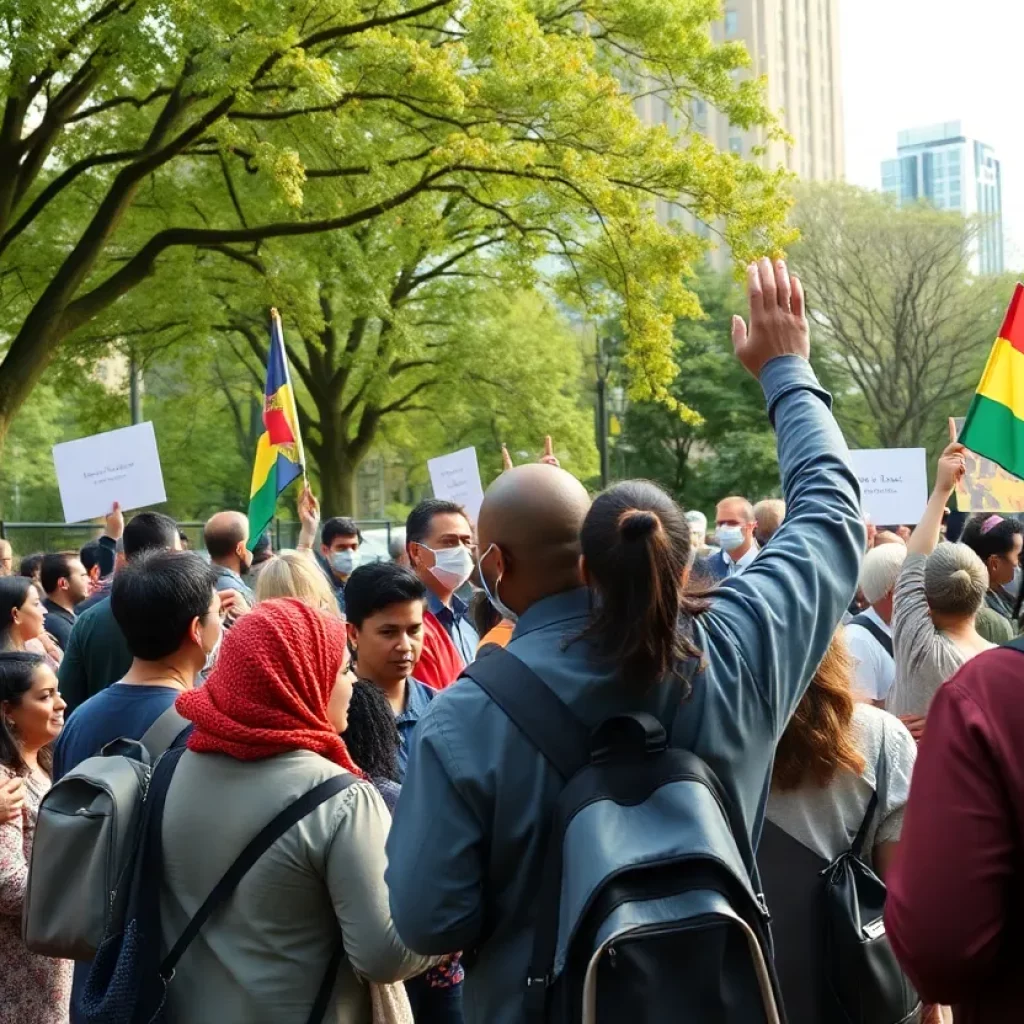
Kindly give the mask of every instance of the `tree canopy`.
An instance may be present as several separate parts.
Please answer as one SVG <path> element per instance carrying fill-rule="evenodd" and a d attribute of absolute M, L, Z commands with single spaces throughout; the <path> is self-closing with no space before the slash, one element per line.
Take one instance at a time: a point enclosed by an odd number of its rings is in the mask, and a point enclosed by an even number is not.
<path fill-rule="evenodd" d="M 812 335 L 819 363 L 837 396 L 837 415 L 853 446 L 903 447 L 938 444 L 946 437 L 946 417 L 964 413 L 996 334 L 1013 286 L 1007 278 L 972 275 L 969 258 L 980 224 L 924 204 L 899 208 L 888 196 L 843 185 L 801 186 L 794 219 L 802 234 L 791 254 L 791 264 L 803 279 L 813 322 Z"/>
<path fill-rule="evenodd" d="M 697 132 L 689 113 L 694 99 L 711 103 L 738 125 L 776 131 L 757 81 L 734 78 L 749 59 L 739 43 L 713 44 L 708 24 L 720 14 L 717 0 L 471 0 L 387 0 L 365 5 L 355 0 L 74 0 L 0 0 L 0 321 L 8 342 L 0 368 L 0 436 L 53 359 L 86 336 L 114 338 L 217 324 L 213 311 L 199 299 L 218 276 L 245 268 L 264 279 L 265 299 L 287 292 L 291 262 L 306 263 L 301 240 L 334 231 L 336 257 L 352 290 L 332 298 L 344 331 L 372 305 L 380 329 L 395 331 L 387 301 L 399 274 L 427 275 L 458 254 L 490 262 L 492 275 L 524 285 L 545 270 L 564 300 L 622 321 L 634 396 L 670 399 L 672 321 L 699 312 L 695 295 L 682 283 L 706 244 L 696 233 L 658 224 L 654 200 L 679 202 L 722 233 L 739 259 L 783 240 L 785 176 L 720 152 Z M 632 105 L 640 95 L 660 96 L 681 119 L 680 133 L 641 123 Z M 389 274 L 377 275 L 375 262 L 387 251 Z"/>
<path fill-rule="evenodd" d="M 743 494 L 754 500 L 777 493 L 779 486 L 775 440 L 766 412 L 761 388 L 736 359 L 731 342 L 731 316 L 745 313 L 744 295 L 729 276 L 705 270 L 690 283 L 699 296 L 706 315 L 701 321 L 681 320 L 675 324 L 676 360 L 681 369 L 671 388 L 679 403 L 698 415 L 686 420 L 662 404 L 651 401 L 632 404 L 627 411 L 622 433 L 616 442 L 621 456 L 612 461 L 627 475 L 648 477 L 659 483 L 685 507 L 710 512 L 717 501 L 728 494 Z"/>

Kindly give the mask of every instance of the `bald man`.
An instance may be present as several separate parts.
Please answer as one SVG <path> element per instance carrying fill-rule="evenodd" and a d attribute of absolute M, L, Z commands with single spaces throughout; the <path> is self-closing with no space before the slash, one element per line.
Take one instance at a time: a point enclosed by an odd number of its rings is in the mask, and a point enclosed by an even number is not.
<path fill-rule="evenodd" d="M 249 538 L 249 522 L 244 514 L 232 511 L 216 513 L 207 521 L 204 528 L 204 542 L 217 578 L 215 586 L 218 591 L 231 590 L 238 592 L 251 606 L 255 603 L 254 594 L 242 578 L 251 570 L 253 555 L 247 546 Z"/>
<path fill-rule="evenodd" d="M 529 466 L 503 473 L 486 494 L 478 524 L 478 576 L 500 614 L 518 620 L 507 649 L 482 656 L 432 702 L 411 737 L 408 768 L 387 844 L 386 879 L 396 931 L 408 948 L 425 955 L 473 949 L 477 956 L 465 983 L 465 1024 L 519 1024 L 531 1018 L 529 1002 L 543 1011 L 545 977 L 535 975 L 527 988 L 550 822 L 565 779 L 480 683 L 509 696 L 525 679 L 518 659 L 590 729 L 623 712 L 643 711 L 673 725 L 673 743 L 713 764 L 752 838 L 760 833 L 775 749 L 855 590 L 864 541 L 858 486 L 843 439 L 807 359 L 809 347 L 802 291 L 783 265 L 765 261 L 748 269 L 752 327 L 737 318 L 732 333 L 738 359 L 761 382 L 770 419 L 778 431 L 779 465 L 791 517 L 773 541 L 772 555 L 720 588 L 696 627 L 703 676 L 683 704 L 676 687 L 623 678 L 621 663 L 608 659 L 590 637 L 581 639 L 600 591 L 583 588 L 579 534 L 588 514 L 589 499 L 579 482 L 552 466 Z M 808 550 L 829 553 L 827 558 L 808 559 Z M 638 1004 L 638 1019 L 654 1017 Z M 571 734 L 562 753 L 571 754 Z M 547 976 L 548 962 L 536 966 Z"/>
<path fill-rule="evenodd" d="M 779 529 L 785 517 L 786 507 L 784 500 L 769 498 L 760 501 L 754 505 L 753 510 L 756 523 L 755 532 L 755 539 L 758 545 L 763 547 Z"/>
<path fill-rule="evenodd" d="M 12 575 L 13 569 L 13 555 L 11 543 L 5 539 L 0 539 L 0 576 L 8 576 Z"/>
<path fill-rule="evenodd" d="M 708 558 L 706 562 L 706 573 L 716 582 L 742 573 L 754 560 L 759 549 L 755 536 L 756 522 L 753 506 L 746 498 L 731 496 L 719 502 L 716 509 L 716 530 L 715 539 L 720 549 L 718 553 Z"/>

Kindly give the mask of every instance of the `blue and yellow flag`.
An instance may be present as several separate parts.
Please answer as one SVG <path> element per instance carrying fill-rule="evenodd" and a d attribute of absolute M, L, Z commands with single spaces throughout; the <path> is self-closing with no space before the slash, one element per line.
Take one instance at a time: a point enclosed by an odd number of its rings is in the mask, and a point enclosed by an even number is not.
<path fill-rule="evenodd" d="M 280 317 L 276 309 L 271 309 L 271 334 L 263 411 L 264 433 L 259 437 L 252 479 L 248 517 L 250 529 L 249 546 L 253 546 L 274 517 L 278 497 L 290 483 L 305 473 L 305 462 L 294 394 L 289 376 Z"/>

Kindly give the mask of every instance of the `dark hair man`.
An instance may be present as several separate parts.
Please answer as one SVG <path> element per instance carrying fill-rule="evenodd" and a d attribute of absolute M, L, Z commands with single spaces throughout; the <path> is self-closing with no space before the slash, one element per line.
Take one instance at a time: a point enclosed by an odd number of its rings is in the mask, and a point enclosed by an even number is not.
<path fill-rule="evenodd" d="M 216 575 L 218 591 L 231 590 L 241 593 L 250 607 L 255 603 L 254 594 L 242 577 L 249 573 L 254 555 L 248 550 L 249 524 L 247 516 L 239 512 L 226 511 L 215 514 L 207 521 L 204 528 L 204 542 Z"/>
<path fill-rule="evenodd" d="M 351 645 L 355 655 L 357 677 L 372 683 L 385 693 L 395 715 L 401 739 L 399 756 L 400 782 L 405 777 L 408 737 L 436 692 L 413 677 L 424 643 L 423 623 L 426 588 L 412 571 L 393 563 L 381 562 L 357 568 L 349 579 L 346 591 L 347 619 Z"/>
<path fill-rule="evenodd" d="M 442 689 L 455 681 L 464 666 L 474 660 L 479 636 L 467 617 L 468 605 L 457 593 L 467 582 L 474 569 L 474 539 L 471 525 L 464 509 L 453 502 L 436 499 L 426 499 L 418 504 L 409 515 L 406 524 L 406 547 L 412 568 L 427 589 L 427 613 L 424 620 L 425 638 L 419 673 L 421 680 L 437 689 Z"/>
<path fill-rule="evenodd" d="M 320 550 L 321 562 L 335 591 L 339 606 L 342 611 L 346 611 L 345 596 L 345 588 L 348 580 L 359 563 L 359 549 L 363 541 L 363 537 L 355 521 L 346 517 L 332 517 L 322 525 Z"/>
<path fill-rule="evenodd" d="M 89 596 L 89 576 L 80 558 L 73 553 L 57 553 L 44 556 L 41 566 L 40 581 L 46 596 L 43 602 L 46 613 L 44 628 L 56 641 L 61 650 L 67 649 L 72 629 L 76 619 L 75 608 Z"/>
<path fill-rule="evenodd" d="M 120 627 L 112 611 L 110 596 L 104 596 L 78 614 L 58 674 L 62 694 L 68 705 L 68 715 L 87 699 L 123 677 L 131 665 L 132 656 Z M 162 513 L 146 511 L 135 515 L 124 528 L 122 541 L 127 566 L 149 551 L 180 551 L 180 541 L 175 521 Z"/>
<path fill-rule="evenodd" d="M 198 554 L 169 550 L 136 550 L 127 564 L 115 575 L 110 598 L 91 613 L 110 608 L 121 639 L 129 652 L 129 665 L 123 677 L 87 699 L 69 719 L 54 746 L 53 776 L 54 782 L 116 738 L 141 739 L 150 727 L 169 709 L 180 694 L 193 687 L 219 642 L 221 633 L 220 604 L 213 571 Z M 76 962 L 71 1014 L 73 1022 L 82 1019 L 78 1002 L 90 965 Z M 169 536 L 160 530 L 165 544 Z"/>

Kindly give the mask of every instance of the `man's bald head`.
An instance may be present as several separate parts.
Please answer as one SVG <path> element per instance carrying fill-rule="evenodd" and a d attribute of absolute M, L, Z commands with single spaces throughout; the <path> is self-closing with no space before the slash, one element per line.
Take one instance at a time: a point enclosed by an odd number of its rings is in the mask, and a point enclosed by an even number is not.
<path fill-rule="evenodd" d="M 590 498 L 582 484 L 568 472 L 546 464 L 529 464 L 506 471 L 488 489 L 478 518 L 478 541 L 481 564 L 480 571 L 489 587 L 499 580 L 501 599 L 519 615 L 536 601 L 579 585 L 580 530 L 590 506 Z"/>
<path fill-rule="evenodd" d="M 204 528 L 204 543 L 212 561 L 236 570 L 247 567 L 251 562 L 251 555 L 247 555 L 246 548 L 249 537 L 249 525 L 247 517 L 242 513 L 231 511 L 216 513 L 207 521 Z"/>

